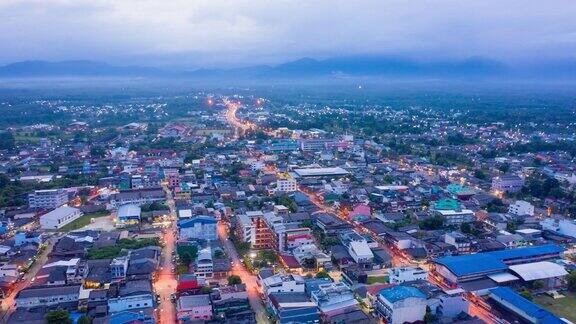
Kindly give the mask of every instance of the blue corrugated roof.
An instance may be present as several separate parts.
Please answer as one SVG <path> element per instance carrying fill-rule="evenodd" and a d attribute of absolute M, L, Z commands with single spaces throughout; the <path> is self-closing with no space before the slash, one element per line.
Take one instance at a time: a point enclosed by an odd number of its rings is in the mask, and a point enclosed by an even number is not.
<path fill-rule="evenodd" d="M 412 297 L 419 298 L 426 298 L 426 296 L 423 292 L 418 289 L 414 287 L 406 286 L 392 286 L 394 287 L 384 288 L 378 293 L 383 296 L 387 300 L 392 303 L 408 298 Z"/>
<path fill-rule="evenodd" d="M 539 320 L 539 323 L 551 324 L 560 323 L 565 323 L 555 315 L 523 297 L 511 289 L 507 287 L 499 287 L 491 290 L 490 293 L 504 300 L 520 310 L 521 310 L 530 316 Z"/>
<path fill-rule="evenodd" d="M 527 257 L 536 255 L 541 254 L 550 254 L 563 252 L 564 250 L 561 246 L 550 244 L 549 245 L 535 246 L 531 247 L 497 251 L 487 252 L 488 254 L 501 259 L 504 260 L 523 257 Z"/>
<path fill-rule="evenodd" d="M 559 253 L 563 251 L 562 247 L 555 245 L 544 245 L 539 246 L 481 253 L 467 255 L 442 257 L 434 260 L 434 262 L 445 266 L 453 273 L 458 276 L 470 275 L 478 273 L 502 271 L 508 268 L 505 261 L 517 258 L 528 257 L 548 254 Z"/>
<path fill-rule="evenodd" d="M 434 261 L 445 266 L 453 273 L 458 276 L 471 275 L 471 274 L 506 270 L 507 268 L 506 264 L 499 259 L 483 253 L 477 253 L 479 254 L 474 254 L 458 256 L 451 256 L 439 258 Z"/>
<path fill-rule="evenodd" d="M 178 222 L 178 227 L 183 228 L 194 226 L 195 223 L 208 224 L 216 224 L 217 222 L 215 218 L 211 216 L 205 216 L 201 215 L 203 216 L 196 216 L 189 219 L 185 219 Z"/>

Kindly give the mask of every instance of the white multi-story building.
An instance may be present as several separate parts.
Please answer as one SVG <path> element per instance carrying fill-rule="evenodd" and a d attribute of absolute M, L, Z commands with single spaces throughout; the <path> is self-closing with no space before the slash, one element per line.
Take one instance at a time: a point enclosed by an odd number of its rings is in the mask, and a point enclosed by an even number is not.
<path fill-rule="evenodd" d="M 248 215 L 244 214 L 238 214 L 237 217 L 237 223 L 236 228 L 237 234 L 242 241 L 250 243 L 252 245 L 254 245 L 256 241 L 256 227 L 252 220 Z"/>
<path fill-rule="evenodd" d="M 212 252 L 210 247 L 206 247 L 198 252 L 198 256 L 194 265 L 194 274 L 199 278 L 211 278 L 213 275 L 214 265 L 212 257 Z"/>
<path fill-rule="evenodd" d="M 58 229 L 75 220 L 82 216 L 82 213 L 79 209 L 71 207 L 65 206 L 64 207 L 60 207 L 40 217 L 40 225 L 42 229 Z"/>
<path fill-rule="evenodd" d="M 284 178 L 279 178 L 276 182 L 276 192 L 281 193 L 288 193 L 297 191 L 298 189 L 297 181 L 294 178 L 290 177 L 286 177 Z"/>
<path fill-rule="evenodd" d="M 53 209 L 62 206 L 68 202 L 68 194 L 66 190 L 62 189 L 51 189 L 49 190 L 37 190 L 33 193 L 29 194 L 28 199 L 30 208 L 34 208 Z"/>
<path fill-rule="evenodd" d="M 534 216 L 534 206 L 530 203 L 526 201 L 520 200 L 518 200 L 509 206 L 509 208 L 508 212 L 511 214 L 519 216 Z"/>
<path fill-rule="evenodd" d="M 458 225 L 465 223 L 473 222 L 476 219 L 473 211 L 468 209 L 464 209 L 460 210 L 436 210 L 435 212 L 439 215 L 444 217 L 447 226 Z"/>
<path fill-rule="evenodd" d="M 389 270 L 389 283 L 394 284 L 419 280 L 427 280 L 428 276 L 427 271 L 419 267 L 399 267 L 397 268 L 393 268 Z"/>
<path fill-rule="evenodd" d="M 379 293 L 375 303 L 375 307 L 377 315 L 388 323 L 411 323 L 423 320 L 426 313 L 427 301 L 426 295 L 418 289 L 413 287 L 399 285 L 397 286 L 386 288 Z"/>
<path fill-rule="evenodd" d="M 353 231 L 352 231 L 341 234 L 341 240 L 344 245 L 347 249 L 349 253 L 356 263 L 360 265 L 371 265 L 373 260 L 374 256 L 365 238 Z"/>
<path fill-rule="evenodd" d="M 524 180 L 518 176 L 512 175 L 504 175 L 502 176 L 496 177 L 492 179 L 492 190 L 502 192 L 517 192 L 521 190 L 524 184 Z"/>

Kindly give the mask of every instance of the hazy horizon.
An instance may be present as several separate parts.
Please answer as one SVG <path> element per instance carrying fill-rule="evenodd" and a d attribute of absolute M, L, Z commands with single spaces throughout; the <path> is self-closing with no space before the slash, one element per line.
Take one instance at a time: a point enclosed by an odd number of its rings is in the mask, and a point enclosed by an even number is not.
<path fill-rule="evenodd" d="M 1 0 L 0 7 L 0 41 L 4 46 L 0 56 L 0 65 L 29 60 L 64 61 L 71 60 L 89 60 L 106 62 L 115 65 L 139 65 L 172 69 L 229 68 L 264 64 L 275 65 L 305 57 L 318 59 L 360 55 L 391 56 L 420 61 L 456 61 L 474 57 L 482 57 L 507 63 L 528 64 L 539 62 L 574 60 L 576 51 L 576 5 L 570 0 L 536 1 L 455 1 L 423 1 L 410 5 L 403 1 L 275 1 L 233 1 L 229 0 L 173 1 L 167 3 L 157 0 L 127 1 L 94 0 L 81 2 L 68 0 L 25 1 Z"/>

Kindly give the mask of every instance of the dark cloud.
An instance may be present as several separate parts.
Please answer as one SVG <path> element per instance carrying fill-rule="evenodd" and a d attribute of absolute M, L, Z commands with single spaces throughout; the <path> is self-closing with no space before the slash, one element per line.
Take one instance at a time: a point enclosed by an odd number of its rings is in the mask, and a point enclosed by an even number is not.
<path fill-rule="evenodd" d="M 576 5 L 575 0 L 484 0 L 480 1 L 446 0 L 354 0 L 173 0 L 169 1 L 157 0 L 0 0 L 0 63 L 34 59 L 58 60 L 77 59 L 91 59 L 119 63 L 174 66 L 228 66 L 263 63 L 274 63 L 305 56 L 324 57 L 363 54 L 406 55 L 421 59 L 463 58 L 473 56 L 481 56 L 504 60 L 530 60 L 574 57 L 576 50 Z"/>

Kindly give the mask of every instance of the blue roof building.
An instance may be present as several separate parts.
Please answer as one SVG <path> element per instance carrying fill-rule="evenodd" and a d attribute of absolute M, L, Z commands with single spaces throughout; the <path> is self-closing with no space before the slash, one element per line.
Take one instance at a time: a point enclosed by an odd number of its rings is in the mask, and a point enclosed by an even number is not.
<path fill-rule="evenodd" d="M 510 265 L 541 261 L 559 258 L 564 249 L 557 245 L 544 245 L 531 247 L 496 251 L 465 255 L 457 256 L 450 256 L 438 258 L 433 261 L 435 265 L 435 272 L 439 274 L 450 283 L 456 284 L 460 282 L 479 279 L 488 275 L 506 271 Z"/>
<path fill-rule="evenodd" d="M 516 315 L 521 317 L 530 323 L 553 324 L 557 324 L 566 323 L 559 318 L 559 317 L 521 296 L 513 290 L 507 287 L 500 287 L 490 290 L 490 298 L 503 307 Z"/>
<path fill-rule="evenodd" d="M 414 322 L 423 320 L 426 312 L 427 300 L 427 295 L 416 287 L 398 285 L 382 289 L 379 293 L 374 305 L 377 315 L 388 323 L 397 323 Z"/>
<path fill-rule="evenodd" d="M 179 238 L 184 240 L 199 239 L 211 241 L 217 239 L 217 222 L 214 217 L 210 216 L 200 215 L 202 216 L 197 216 L 187 219 L 181 220 L 178 222 L 179 234 Z"/>

